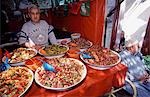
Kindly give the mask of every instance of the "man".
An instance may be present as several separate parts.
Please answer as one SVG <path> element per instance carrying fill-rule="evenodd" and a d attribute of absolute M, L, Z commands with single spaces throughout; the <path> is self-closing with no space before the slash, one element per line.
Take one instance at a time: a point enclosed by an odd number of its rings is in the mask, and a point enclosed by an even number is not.
<path fill-rule="evenodd" d="M 51 44 L 56 44 L 57 42 L 56 38 L 54 34 L 53 29 L 54 29 L 53 26 L 49 25 L 48 24 L 46 21 L 42 20 L 40 20 L 40 10 L 37 6 L 33 5 L 29 8 L 29 16 L 31 19 L 32 20 L 24 24 L 22 28 L 20 33 L 19 34 L 19 44 L 24 45 L 27 47 L 32 47 L 36 45 L 48 45 L 48 39 L 50 40 Z"/>
<path fill-rule="evenodd" d="M 149 97 L 150 93 L 150 79 L 149 75 L 147 71 L 148 70 L 144 64 L 141 53 L 139 53 L 138 44 L 138 42 L 133 40 L 134 39 L 130 40 L 129 40 L 125 42 L 126 49 L 124 51 L 120 52 L 121 59 L 123 64 L 125 64 L 128 68 L 128 75 L 129 73 L 128 77 L 130 81 L 131 80 L 135 85 L 137 89 L 137 91 L 138 97 Z M 126 85 L 125 88 L 125 90 L 132 94 L 132 91 L 130 86 Z"/>
<path fill-rule="evenodd" d="M 125 38 L 124 34 L 125 34 L 123 30 L 120 34 L 120 37 L 117 42 L 113 47 L 114 50 L 118 52 L 122 51 L 124 48 L 125 42 Z"/>

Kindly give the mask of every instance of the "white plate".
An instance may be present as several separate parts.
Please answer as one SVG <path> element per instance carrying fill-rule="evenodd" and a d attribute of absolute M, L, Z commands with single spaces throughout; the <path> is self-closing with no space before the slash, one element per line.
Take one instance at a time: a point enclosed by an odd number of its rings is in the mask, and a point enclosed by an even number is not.
<path fill-rule="evenodd" d="M 80 51 L 82 52 L 86 50 L 92 46 L 94 44 L 92 42 L 88 40 L 88 41 L 90 44 L 91 45 L 87 48 L 83 48 L 83 50 L 81 47 Z"/>
<path fill-rule="evenodd" d="M 25 86 L 25 90 L 17 97 L 22 97 L 30 87 L 31 86 L 34 79 L 34 75 L 32 71 L 26 67 L 17 67 L 18 69 L 25 68 L 26 68 L 31 76 L 31 78 L 28 83 L 26 87 Z M 2 97 L 7 97 L 7 95 L 3 95 Z M 10 67 L 13 68 L 15 67 Z M 3 71 L 6 72 L 8 71 Z"/>
<path fill-rule="evenodd" d="M 82 56 L 82 54 L 80 54 L 80 58 L 86 63 L 89 64 L 87 65 L 94 69 L 100 70 L 104 70 L 109 69 L 114 66 L 120 63 L 121 59 L 120 55 L 116 52 L 111 50 L 111 51 L 119 57 L 118 61 L 114 64 L 102 66 L 94 64 L 92 64 L 85 60 L 84 59 Z"/>
<path fill-rule="evenodd" d="M 80 64 L 78 65 L 82 65 L 83 67 L 82 76 L 80 80 L 81 81 L 79 81 L 76 83 L 70 86 L 63 88 L 54 88 L 42 85 L 38 80 L 38 69 L 42 68 L 40 66 L 35 72 L 35 82 L 41 86 L 42 87 L 46 89 L 48 89 L 58 91 L 63 91 L 68 90 L 73 87 L 77 85 L 83 81 L 86 76 L 87 72 L 86 66 L 80 61 L 76 59 L 71 58 L 67 58 L 67 59 L 72 60 L 74 60 Z"/>
<path fill-rule="evenodd" d="M 53 58 L 59 58 L 64 56 L 65 54 L 69 49 L 69 47 L 64 45 L 58 45 L 61 46 L 66 47 L 68 49 L 66 51 L 60 54 L 54 55 L 45 55 L 41 53 L 40 52 L 40 48 L 38 52 L 38 53 L 46 58 L 50 59 Z M 44 49 L 46 47 L 41 48 Z"/>
<path fill-rule="evenodd" d="M 63 39 L 57 39 L 57 43 L 60 45 L 63 45 L 62 42 L 62 41 L 66 41 L 66 43 L 64 43 L 64 45 L 65 45 L 70 42 L 71 42 L 71 38 L 65 38 Z"/>
<path fill-rule="evenodd" d="M 82 52 L 86 50 L 92 46 L 93 46 L 93 43 L 91 41 L 87 40 L 90 44 L 90 46 L 86 48 L 80 48 L 81 53 Z M 78 46 L 77 45 L 77 47 L 78 47 Z"/>
<path fill-rule="evenodd" d="M 12 66 L 20 66 L 25 65 L 25 61 L 29 59 L 27 59 L 22 62 L 12 63 L 8 63 Z M 32 58 L 37 55 L 37 50 L 36 49 L 28 48 L 27 49 L 27 50 L 31 50 L 35 52 L 35 55 L 32 57 L 30 58 Z M 6 57 L 5 55 L 2 59 L 3 63 Z M 11 52 L 11 54 L 12 54 L 12 53 Z"/>

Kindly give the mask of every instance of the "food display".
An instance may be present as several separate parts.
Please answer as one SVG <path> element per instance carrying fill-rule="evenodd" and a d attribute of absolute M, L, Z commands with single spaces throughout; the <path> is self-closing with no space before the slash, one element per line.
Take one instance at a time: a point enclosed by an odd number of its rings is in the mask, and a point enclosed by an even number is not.
<path fill-rule="evenodd" d="M 27 90 L 31 85 L 33 81 L 33 72 L 26 67 L 11 67 L 11 68 L 7 70 L 0 73 L 0 97 L 15 97 L 22 96 Z"/>
<path fill-rule="evenodd" d="M 32 71 L 36 71 L 37 68 L 42 66 L 43 62 L 40 60 L 44 60 L 46 58 L 39 56 L 29 59 L 25 62 L 25 66 L 32 70 Z"/>
<path fill-rule="evenodd" d="M 90 58 L 84 58 L 82 54 L 80 56 L 82 60 L 86 63 L 90 64 L 90 66 L 93 66 L 99 68 L 107 69 L 113 66 L 118 64 L 120 61 L 121 60 L 119 54 L 107 48 L 104 48 L 97 45 L 95 45 L 93 46 L 86 51 L 84 52 L 87 54 L 92 57 Z"/>
<path fill-rule="evenodd" d="M 67 46 L 61 45 L 57 45 L 53 44 L 55 45 L 50 45 L 45 47 L 45 48 L 39 50 L 39 52 L 41 55 L 48 56 L 54 56 L 61 55 L 67 52 L 69 48 Z"/>
<path fill-rule="evenodd" d="M 11 56 L 8 61 L 9 63 L 13 64 L 17 63 L 22 62 L 33 57 L 37 54 L 36 50 L 32 49 L 22 48 L 17 48 L 19 49 L 15 49 L 11 54 Z"/>
<path fill-rule="evenodd" d="M 69 44 L 68 42 L 69 47 L 76 47 L 82 49 L 86 49 L 92 46 L 92 42 L 90 42 L 90 41 L 83 38 L 79 38 L 72 40 Z"/>
<path fill-rule="evenodd" d="M 53 59 L 50 59 L 46 61 L 53 66 L 54 67 L 55 67 L 56 72 L 48 71 L 44 70 L 44 68 L 42 67 L 38 68 L 35 73 L 35 80 L 37 83 L 38 84 L 43 87 L 47 89 L 57 90 L 59 91 L 66 90 L 80 83 L 86 76 L 87 71 L 85 65 L 80 61 L 75 59 L 69 58 L 57 58 Z"/>
<path fill-rule="evenodd" d="M 79 59 L 80 51 L 80 49 L 74 48 L 70 48 L 67 53 L 68 57 L 73 58 Z"/>
<path fill-rule="evenodd" d="M 71 42 L 71 38 L 67 38 L 63 39 L 57 39 L 57 43 L 61 45 L 65 45 L 70 42 Z"/>

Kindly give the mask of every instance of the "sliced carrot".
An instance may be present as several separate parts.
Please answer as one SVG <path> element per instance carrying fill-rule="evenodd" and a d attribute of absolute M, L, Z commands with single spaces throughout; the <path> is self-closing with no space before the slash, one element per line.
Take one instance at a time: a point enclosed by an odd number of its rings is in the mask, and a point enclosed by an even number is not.
<path fill-rule="evenodd" d="M 40 53 L 44 55 L 47 55 L 46 51 L 42 49 L 40 49 Z"/>

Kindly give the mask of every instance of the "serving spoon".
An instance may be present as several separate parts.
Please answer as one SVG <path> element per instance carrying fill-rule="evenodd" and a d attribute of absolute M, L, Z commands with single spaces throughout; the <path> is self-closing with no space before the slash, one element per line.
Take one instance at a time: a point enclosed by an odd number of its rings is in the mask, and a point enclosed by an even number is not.
<path fill-rule="evenodd" d="M 86 52 L 79 52 L 77 53 L 81 54 L 84 59 L 93 59 L 95 58 L 88 53 Z"/>
<path fill-rule="evenodd" d="M 55 73 L 57 72 L 54 67 L 50 64 L 42 60 L 37 58 L 39 60 L 43 63 L 42 65 L 44 69 L 44 70 L 51 71 Z"/>

